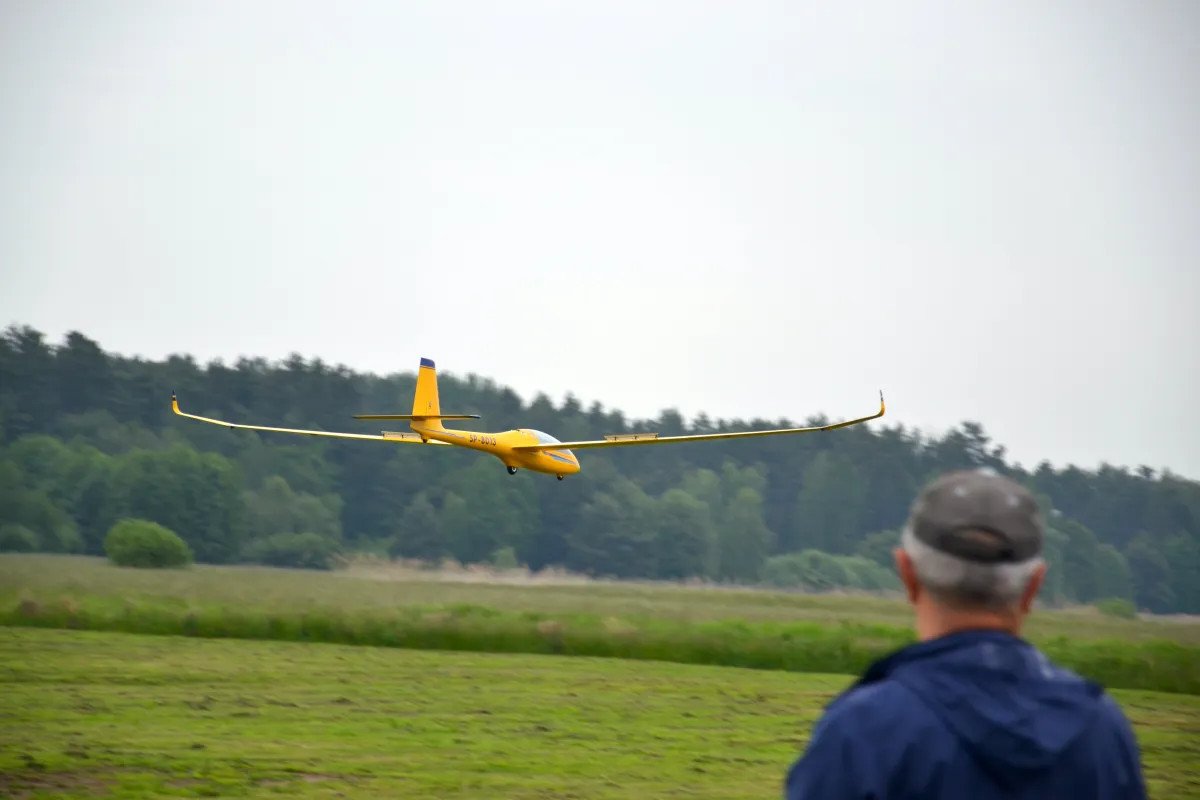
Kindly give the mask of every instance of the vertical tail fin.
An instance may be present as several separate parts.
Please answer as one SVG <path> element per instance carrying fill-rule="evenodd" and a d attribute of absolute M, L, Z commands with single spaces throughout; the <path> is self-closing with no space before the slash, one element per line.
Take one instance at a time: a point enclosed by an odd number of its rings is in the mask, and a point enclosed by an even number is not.
<path fill-rule="evenodd" d="M 435 417 L 441 414 L 437 383 L 436 368 L 433 360 L 426 358 L 421 358 L 417 377 L 412 414 L 416 417 L 424 416 Z M 443 428 L 441 419 L 428 419 L 423 421 L 422 426 L 432 428 Z"/>

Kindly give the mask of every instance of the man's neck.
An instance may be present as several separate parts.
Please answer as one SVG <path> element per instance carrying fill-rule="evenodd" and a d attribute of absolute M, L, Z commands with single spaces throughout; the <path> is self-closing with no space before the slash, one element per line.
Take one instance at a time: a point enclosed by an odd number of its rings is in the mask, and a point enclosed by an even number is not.
<path fill-rule="evenodd" d="M 1015 636 L 1019 635 L 1022 621 L 1020 615 L 1014 611 L 970 610 L 949 608 L 926 601 L 918 605 L 916 617 L 916 633 L 920 641 L 926 641 L 954 633 L 970 630 L 993 630 L 1005 632 Z"/>

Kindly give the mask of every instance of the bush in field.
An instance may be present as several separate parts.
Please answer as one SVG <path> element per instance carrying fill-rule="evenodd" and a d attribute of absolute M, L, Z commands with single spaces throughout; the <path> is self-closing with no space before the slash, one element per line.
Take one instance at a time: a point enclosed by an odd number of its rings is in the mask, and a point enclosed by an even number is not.
<path fill-rule="evenodd" d="M 768 583 L 782 588 L 802 588 L 813 591 L 822 591 L 851 585 L 851 576 L 837 557 L 821 551 L 808 549 L 801 552 L 772 557 L 766 561 L 763 571 L 764 580 Z"/>
<path fill-rule="evenodd" d="M 181 538 L 170 530 L 154 522 L 138 519 L 123 519 L 116 523 L 109 531 L 105 539 L 105 551 L 111 561 L 120 566 L 143 567 L 183 567 L 193 560 L 192 552 Z"/>
<path fill-rule="evenodd" d="M 856 549 L 856 555 L 866 558 L 887 569 L 891 570 L 893 565 L 893 552 L 900 542 L 900 533 L 897 529 L 878 531 L 869 535 L 859 543 Z"/>
<path fill-rule="evenodd" d="M 869 591 L 896 590 L 900 589 L 900 583 L 893 569 L 887 568 L 867 558 L 860 556 L 842 556 L 837 558 L 847 573 L 850 580 L 849 587 Z"/>
<path fill-rule="evenodd" d="M 9 523 L 0 526 L 0 552 L 31 552 L 38 549 L 38 537 L 30 530 L 22 525 Z"/>
<path fill-rule="evenodd" d="M 506 570 L 517 569 L 520 565 L 514 549 L 510 546 L 506 546 L 498 549 L 493 553 L 491 560 L 492 565 L 497 568 Z"/>
<path fill-rule="evenodd" d="M 338 546 L 334 540 L 310 532 L 308 533 L 282 533 L 254 540 L 248 544 L 243 553 L 243 560 L 271 566 L 326 570 L 332 568 L 333 558 L 337 554 Z"/>
<path fill-rule="evenodd" d="M 1123 598 L 1107 598 L 1096 602 L 1095 607 L 1103 614 L 1120 618 L 1133 619 L 1137 618 L 1137 610 L 1134 604 L 1129 599 Z"/>
<path fill-rule="evenodd" d="M 777 556 L 767 560 L 763 570 L 763 580 L 768 584 L 784 588 L 799 588 L 811 591 L 824 591 L 837 588 L 845 588 L 869 591 L 896 590 L 901 586 L 893 571 L 863 556 L 838 556 L 814 550 L 805 551 Z"/>
<path fill-rule="evenodd" d="M 116 517 L 154 519 L 182 536 L 197 558 L 207 563 L 227 563 L 235 558 L 243 541 L 245 508 L 240 489 L 241 477 L 236 464 L 218 453 L 197 451 L 181 444 L 165 450 L 127 452 L 116 459 L 105 493 L 104 506 Z"/>

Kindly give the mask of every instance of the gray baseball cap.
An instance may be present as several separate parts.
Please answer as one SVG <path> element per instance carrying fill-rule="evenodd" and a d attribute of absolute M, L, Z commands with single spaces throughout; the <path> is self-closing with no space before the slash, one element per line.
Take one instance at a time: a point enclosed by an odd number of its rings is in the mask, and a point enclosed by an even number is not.
<path fill-rule="evenodd" d="M 987 470 L 966 470 L 948 473 L 936 479 L 923 490 L 913 504 L 908 525 L 916 539 L 937 550 L 971 561 L 987 563 L 1017 563 L 1038 556 L 1042 551 L 1044 535 L 1037 502 L 1029 491 L 1014 481 Z"/>

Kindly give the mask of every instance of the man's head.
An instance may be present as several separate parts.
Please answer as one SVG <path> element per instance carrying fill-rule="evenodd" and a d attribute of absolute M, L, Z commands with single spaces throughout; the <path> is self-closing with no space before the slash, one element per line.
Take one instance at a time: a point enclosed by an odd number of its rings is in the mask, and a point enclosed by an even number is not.
<path fill-rule="evenodd" d="M 1015 630 L 1030 609 L 1046 570 L 1041 556 L 1044 535 L 1036 502 L 1028 491 L 1014 482 L 989 471 L 956 471 L 940 477 L 925 488 L 914 503 L 896 555 L 897 570 L 918 613 L 918 627 L 939 636 L 940 620 L 953 626 L 976 623 Z"/>

